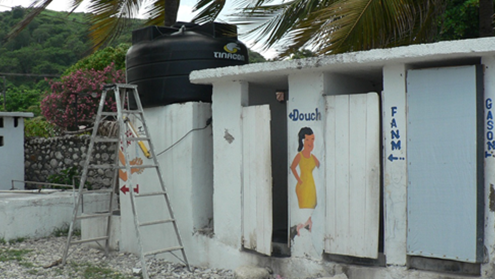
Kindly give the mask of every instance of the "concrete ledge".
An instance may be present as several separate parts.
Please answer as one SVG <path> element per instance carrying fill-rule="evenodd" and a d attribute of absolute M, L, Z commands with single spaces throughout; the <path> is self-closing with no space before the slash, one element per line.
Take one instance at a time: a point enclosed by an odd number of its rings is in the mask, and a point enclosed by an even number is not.
<path fill-rule="evenodd" d="M 72 192 L 33 193 L 26 190 L 26 193 L 0 193 L 0 239 L 9 240 L 20 238 L 40 238 L 50 236 L 54 231 L 70 224 L 73 212 L 75 197 Z M 96 193 L 89 193 L 84 195 L 84 211 L 87 213 L 108 210 L 108 206 L 109 198 L 108 194 Z M 80 222 L 76 222 L 76 229 L 80 229 Z"/>

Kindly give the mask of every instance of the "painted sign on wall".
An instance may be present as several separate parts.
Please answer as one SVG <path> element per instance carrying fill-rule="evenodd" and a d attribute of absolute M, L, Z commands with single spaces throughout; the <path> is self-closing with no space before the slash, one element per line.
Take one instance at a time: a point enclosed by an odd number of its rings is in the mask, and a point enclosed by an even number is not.
<path fill-rule="evenodd" d="M 320 162 L 312 152 L 314 148 L 315 136 L 312 129 L 308 127 L 302 127 L 298 134 L 298 152 L 294 158 L 290 167 L 293 175 L 297 182 L 295 189 L 297 197 L 299 209 L 301 214 L 304 218 L 300 220 L 296 227 L 291 229 L 293 237 L 295 235 L 293 230 L 300 237 L 300 230 L 304 228 L 311 232 L 313 223 L 311 216 L 317 204 L 317 195 L 313 171 L 315 167 L 319 168 Z"/>
<path fill-rule="evenodd" d="M 321 119 L 321 112 L 318 111 L 317 107 L 315 110 L 311 112 L 301 111 L 298 109 L 294 109 L 288 115 L 290 120 L 295 121 L 320 121 Z"/>
<path fill-rule="evenodd" d="M 492 110 L 493 106 L 493 101 L 491 98 L 487 98 L 485 102 L 486 117 L 485 121 L 486 125 L 486 143 L 485 158 L 490 157 L 494 157 L 495 155 L 495 146 L 494 133 L 493 131 L 494 127 L 493 114 Z"/>
<path fill-rule="evenodd" d="M 401 140 L 400 130 L 398 126 L 396 121 L 395 116 L 398 112 L 398 110 L 397 106 L 392 106 L 391 109 L 391 115 L 392 119 L 390 125 L 390 142 L 392 153 L 386 158 L 392 162 L 396 161 L 397 160 L 405 160 L 405 158 L 397 155 L 394 155 L 393 151 L 395 150 L 399 151 L 402 149 Z"/>

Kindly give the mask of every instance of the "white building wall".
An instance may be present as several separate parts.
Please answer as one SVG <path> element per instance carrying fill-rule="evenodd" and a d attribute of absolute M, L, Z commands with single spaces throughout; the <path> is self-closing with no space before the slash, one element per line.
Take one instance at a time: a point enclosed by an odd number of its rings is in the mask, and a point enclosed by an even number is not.
<path fill-rule="evenodd" d="M 240 81 L 231 81 L 227 82 L 216 83 L 213 89 L 212 102 L 213 132 L 213 183 L 214 187 L 213 198 L 214 229 L 216 238 L 223 243 L 235 248 L 241 249 L 241 200 L 242 178 L 242 106 L 247 105 L 248 91 L 248 83 Z"/>
<path fill-rule="evenodd" d="M 160 107 L 146 108 L 144 112 L 147 125 L 149 129 L 164 181 L 183 241 L 186 251 L 194 251 L 196 246 L 191 237 L 199 231 L 206 231 L 211 226 L 212 212 L 212 153 L 211 124 L 206 124 L 211 115 L 211 105 L 206 103 L 190 103 L 176 104 Z M 138 253 L 138 248 L 130 204 L 130 194 L 121 192 L 120 199 L 122 207 L 121 220 L 121 237 L 120 250 Z M 175 246 L 177 242 L 172 224 L 151 226 L 143 229 L 141 236 L 146 251 L 159 249 L 151 246 L 153 242 L 145 239 L 153 236 L 161 244 L 160 248 Z M 168 219 L 168 211 L 165 206 L 164 198 L 141 198 L 137 200 L 138 213 L 140 220 L 145 221 Z M 141 173 L 134 173 L 132 177 L 134 185 L 139 184 L 139 193 L 159 191 L 158 175 L 154 169 L 147 169 Z M 144 164 L 151 164 L 152 160 L 146 158 L 134 142 L 129 147 L 131 161 L 135 156 L 141 158 Z M 189 253 L 192 257 L 192 261 L 197 262 L 196 253 Z M 121 187 L 129 184 L 120 180 Z M 137 122 L 135 126 L 141 126 Z"/>
<path fill-rule="evenodd" d="M 319 259 L 323 251 L 323 240 L 325 229 L 325 174 L 323 164 L 325 163 L 324 132 L 325 104 L 323 98 L 325 91 L 325 75 L 320 72 L 314 72 L 310 73 L 289 75 L 289 99 L 287 103 L 288 123 L 287 121 L 288 129 L 287 139 L 288 147 L 288 167 L 290 167 L 298 153 L 298 147 L 299 143 L 298 136 L 299 131 L 304 127 L 308 127 L 312 130 L 315 137 L 314 144 L 314 150 L 310 153 L 318 159 L 320 163 L 320 167 L 313 170 L 312 174 L 316 188 L 317 204 L 314 210 L 306 208 L 299 208 L 296 190 L 297 181 L 291 170 L 288 174 L 289 218 L 289 225 L 292 229 L 291 242 L 291 255 L 294 257 L 305 257 L 309 254 L 312 258 Z M 312 227 L 311 232 L 307 229 L 303 228 L 299 230 L 300 234 L 294 236 L 294 230 L 301 224 L 305 224 L 310 217 L 312 221 Z M 304 116 L 314 113 L 314 119 L 307 120 Z M 301 170 L 297 168 L 298 175 L 301 175 Z"/>
<path fill-rule="evenodd" d="M 403 64 L 384 65 L 383 72 L 382 112 L 383 152 L 383 183 L 385 242 L 384 250 L 388 265 L 406 265 L 407 211 L 407 160 L 405 160 L 407 147 L 406 136 L 406 66 Z M 399 131 L 400 139 L 391 139 L 391 133 L 392 129 L 394 132 Z M 389 155 L 399 158 L 405 158 L 402 160 L 388 160 Z M 401 150 L 397 149 L 398 141 L 400 140 Z M 392 140 L 395 144 L 392 148 Z"/>
<path fill-rule="evenodd" d="M 215 236 L 204 244 L 208 247 L 205 256 L 221 247 L 229 247 L 230 254 L 239 260 L 246 259 L 246 253 L 240 250 L 240 230 L 235 227 L 240 225 L 241 208 L 239 204 L 242 176 L 241 165 L 242 144 L 236 144 L 242 129 L 241 109 L 247 86 L 251 83 L 261 86 L 277 81 L 289 81 L 289 100 L 287 108 L 288 114 L 296 108 L 296 100 L 314 107 L 323 94 L 358 93 L 362 81 L 368 81 L 378 91 L 382 90 L 383 190 L 384 253 L 387 265 L 372 268 L 355 264 L 339 264 L 313 253 L 305 253 L 305 247 L 297 247 L 297 240 L 292 249 L 292 257 L 284 259 L 270 258 L 268 262 L 249 258 L 249 262 L 271 265 L 275 272 L 290 278 L 314 276 L 318 273 L 328 275 L 344 272 L 350 278 L 454 278 L 474 278 L 470 275 L 447 275 L 441 272 L 408 269 L 408 258 L 406 254 L 407 219 L 407 176 L 406 131 L 407 127 L 406 70 L 410 67 L 443 67 L 455 65 L 478 65 L 480 58 L 485 67 L 485 141 L 492 140 L 490 132 L 493 128 L 489 113 L 493 108 L 487 106 L 487 99 L 495 99 L 495 84 L 493 80 L 495 64 L 495 38 L 440 43 L 353 53 L 309 59 L 249 65 L 224 69 L 210 69 L 192 72 L 191 77 L 193 83 L 214 85 L 213 103 L 214 193 Z M 495 216 L 495 197 L 493 156 L 486 156 L 485 161 L 485 241 L 486 253 L 485 262 L 480 264 L 482 274 L 476 278 L 492 278 L 495 252 Z M 294 138 L 299 127 L 289 121 L 287 134 L 289 166 L 294 156 Z M 290 173 L 288 184 L 289 194 L 293 195 L 294 179 Z M 401 145 L 398 149 L 398 138 L 392 138 L 392 131 L 400 134 Z M 225 267 L 243 263 L 232 258 Z M 223 263 L 209 261 L 212 266 Z M 313 246 L 312 240 L 308 238 L 307 244 Z M 314 125 L 317 134 L 319 124 Z M 321 147 L 315 145 L 315 153 Z M 332 80 L 333 75 L 341 78 Z M 324 153 L 320 161 L 324 162 Z M 294 203 L 293 196 L 289 202 Z"/>
<path fill-rule="evenodd" d="M 495 113 L 495 56 L 491 55 L 489 56 L 484 56 L 481 61 L 484 66 L 484 84 L 483 123 L 485 127 L 484 141 L 485 143 L 484 151 L 486 152 L 484 163 L 484 169 L 485 175 L 484 179 L 485 187 L 485 225 L 484 246 L 485 244 L 487 254 L 485 258 L 485 261 L 493 263 L 495 255 L 495 184 L 495 153 L 488 149 L 488 141 L 493 143 L 495 131 L 493 124 L 494 122 L 493 117 Z M 482 274 L 486 275 L 495 273 L 493 264 L 488 264 L 482 265 Z"/>
<path fill-rule="evenodd" d="M 10 116 L 9 113 L 0 113 L 0 118 L 3 118 L 3 128 L 0 126 L 0 137 L 3 137 L 3 146 L 0 146 L 0 190 L 12 189 L 12 180 L 24 180 L 24 118 L 16 116 L 17 120 L 17 127 L 14 127 L 14 116 Z M 16 188 L 22 184 L 17 183 Z"/>

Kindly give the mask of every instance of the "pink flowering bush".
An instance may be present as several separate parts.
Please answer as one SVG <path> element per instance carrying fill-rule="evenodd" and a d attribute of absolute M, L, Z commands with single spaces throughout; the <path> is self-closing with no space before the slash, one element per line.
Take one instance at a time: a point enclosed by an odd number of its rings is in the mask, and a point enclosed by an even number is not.
<path fill-rule="evenodd" d="M 103 87 L 106 83 L 125 83 L 125 73 L 121 70 L 116 70 L 113 63 L 100 71 L 90 70 L 77 70 L 66 76 L 62 77 L 61 81 L 50 81 L 51 91 L 41 102 L 41 112 L 48 122 L 52 123 L 66 130 L 79 130 L 76 126 L 76 112 L 77 114 L 77 125 L 83 124 L 87 125 L 93 122 L 97 111 Z M 104 111 L 116 111 L 116 104 L 113 96 L 107 96 Z M 77 108 L 75 107 L 76 95 L 74 94 L 78 94 L 77 101 Z"/>

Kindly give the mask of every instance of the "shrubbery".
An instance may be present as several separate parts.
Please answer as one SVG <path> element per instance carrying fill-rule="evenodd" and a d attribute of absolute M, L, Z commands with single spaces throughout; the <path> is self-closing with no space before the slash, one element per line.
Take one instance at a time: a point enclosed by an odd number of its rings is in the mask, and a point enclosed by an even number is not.
<path fill-rule="evenodd" d="M 86 125 L 92 123 L 96 114 L 104 84 L 111 83 L 125 83 L 125 75 L 123 70 L 115 70 L 114 62 L 102 70 L 85 69 L 81 70 L 77 70 L 66 76 L 62 77 L 62 81 L 50 82 L 52 92 L 41 101 L 41 112 L 48 122 L 52 123 L 63 129 L 71 131 L 79 130 L 78 126 L 82 124 Z M 116 111 L 115 101 L 111 96 L 105 104 L 105 110 L 109 110 Z M 76 93 L 77 95 L 77 110 L 76 107 Z"/>

